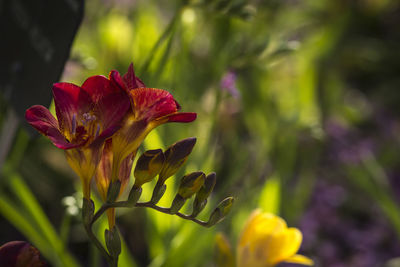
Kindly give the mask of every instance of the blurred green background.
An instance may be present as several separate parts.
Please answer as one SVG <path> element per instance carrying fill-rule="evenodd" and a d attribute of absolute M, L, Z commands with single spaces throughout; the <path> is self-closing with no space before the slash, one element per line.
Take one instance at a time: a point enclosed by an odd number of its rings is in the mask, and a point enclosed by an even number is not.
<path fill-rule="evenodd" d="M 234 248 L 244 222 L 253 209 L 258 208 L 279 214 L 292 226 L 300 227 L 304 236 L 301 253 L 314 259 L 317 266 L 336 267 L 400 266 L 400 192 L 400 90 L 400 8 L 398 0 L 331 1 L 327 0 L 195 0 L 191 1 L 119 0 L 87 0 L 85 16 L 61 80 L 81 84 L 89 76 L 97 74 L 107 75 L 111 68 L 125 74 L 130 62 L 134 63 L 137 76 L 149 87 L 169 90 L 185 111 L 198 113 L 198 119 L 190 124 L 169 124 L 161 126 L 146 139 L 143 149 L 164 148 L 181 139 L 192 136 L 198 139 L 195 148 L 178 179 L 186 172 L 200 170 L 217 173 L 217 184 L 208 207 L 200 217 L 206 218 L 218 201 L 232 194 L 236 200 L 230 215 L 221 223 L 208 230 L 190 222 L 151 210 L 139 209 L 118 211 L 117 223 L 125 240 L 120 266 L 214 266 L 215 233 L 224 232 Z M 12 148 L 2 169 L 0 183 L 0 243 L 16 240 L 26 239 L 39 249 L 51 266 L 102 266 L 102 260 L 95 248 L 90 245 L 80 221 L 79 181 L 67 164 L 62 151 L 55 149 L 45 137 L 33 138 L 21 127 L 12 143 Z M 161 204 L 168 205 L 173 200 L 177 178 L 168 182 L 169 189 Z M 151 185 L 144 189 L 143 200 L 151 197 Z M 0 125 L 4 124 L 6 105 L 1 106 Z M 98 228 L 99 237 L 106 224 L 103 220 Z"/>

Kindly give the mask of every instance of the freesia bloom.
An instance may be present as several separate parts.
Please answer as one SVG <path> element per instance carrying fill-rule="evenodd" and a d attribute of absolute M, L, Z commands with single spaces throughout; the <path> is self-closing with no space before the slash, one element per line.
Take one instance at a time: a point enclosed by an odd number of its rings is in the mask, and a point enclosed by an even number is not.
<path fill-rule="evenodd" d="M 109 184 L 119 179 L 121 182 L 120 194 L 123 191 L 129 179 L 133 161 L 137 150 L 149 132 L 157 126 L 167 122 L 192 122 L 196 117 L 196 113 L 178 113 L 180 107 L 169 92 L 160 89 L 146 88 L 143 82 L 134 74 L 133 64 L 131 64 L 126 74 L 122 78 L 116 70 L 110 74 L 110 80 L 120 88 L 125 91 L 131 104 L 131 108 L 126 115 L 122 124 L 122 128 L 108 141 L 104 150 L 98 170 L 95 177 L 96 183 L 103 200 L 106 200 Z M 114 227 L 115 213 L 114 209 L 107 210 L 110 228 Z"/>
<path fill-rule="evenodd" d="M 80 177 L 82 181 L 84 197 L 90 199 L 90 182 L 95 172 L 100 159 L 102 150 L 105 140 L 113 135 L 121 126 L 121 122 L 130 107 L 130 102 L 125 91 L 113 81 L 103 76 L 98 75 L 88 78 L 81 87 L 70 83 L 55 83 L 52 88 L 56 111 L 57 118 L 56 120 L 46 107 L 37 105 L 32 107 L 27 110 L 25 115 L 26 119 L 34 128 L 47 137 L 58 147 L 65 150 L 67 160 L 71 167 Z M 114 76 L 115 71 L 111 71 L 110 77 Z"/>
<path fill-rule="evenodd" d="M 302 234 L 297 228 L 288 228 L 285 221 L 281 218 L 271 213 L 263 213 L 259 210 L 255 210 L 248 220 L 241 234 L 237 249 L 237 262 L 239 267 L 267 267 L 274 266 L 282 262 L 294 263 L 312 266 L 314 261 L 302 255 L 296 254 L 300 247 L 302 240 Z"/>
<path fill-rule="evenodd" d="M 124 159 L 131 154 L 135 155 L 138 148 L 150 131 L 161 124 L 169 122 L 190 122 L 196 119 L 196 113 L 183 113 L 179 112 L 180 106 L 169 92 L 161 89 L 149 88 L 144 87 L 144 84 L 135 75 L 132 63 L 126 74 L 121 78 L 118 73 L 113 73 L 112 79 L 129 94 L 132 109 L 125 118 L 122 128 L 113 136 L 112 141 L 113 150 L 112 181 L 115 181 L 118 177 L 119 167 Z"/>

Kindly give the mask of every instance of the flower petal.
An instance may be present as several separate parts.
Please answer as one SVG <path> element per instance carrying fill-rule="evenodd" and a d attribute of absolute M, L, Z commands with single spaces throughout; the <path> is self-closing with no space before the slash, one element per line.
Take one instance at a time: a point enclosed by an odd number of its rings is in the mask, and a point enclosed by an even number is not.
<path fill-rule="evenodd" d="M 137 88 L 139 89 L 129 91 L 134 107 L 135 120 L 139 120 L 144 119 L 147 121 L 151 121 L 164 116 L 174 113 L 178 112 L 178 106 L 172 95 L 167 91 L 161 89 L 149 88 Z"/>
<path fill-rule="evenodd" d="M 290 263 L 300 264 L 305 265 L 311 266 L 315 264 L 314 263 L 313 260 L 309 258 L 302 255 L 296 254 L 285 260 L 285 262 Z"/>
<path fill-rule="evenodd" d="M 261 210 L 255 210 L 250 216 L 246 223 L 245 227 L 243 229 L 238 246 L 243 247 L 249 243 L 253 243 L 257 240 L 264 237 L 264 236 L 268 236 L 274 233 L 279 232 L 287 228 L 285 221 L 279 217 L 273 214 L 269 213 L 262 213 Z"/>
<path fill-rule="evenodd" d="M 93 141 L 90 145 L 90 147 L 96 148 L 96 150 L 98 146 L 99 147 L 109 138 L 121 128 L 120 126 L 112 126 L 114 127 L 110 127 L 105 130 L 96 138 Z"/>
<path fill-rule="evenodd" d="M 178 112 L 174 114 L 171 114 L 164 117 L 167 117 L 168 119 L 167 123 L 168 122 L 175 122 L 188 123 L 193 121 L 197 118 L 197 114 L 196 113 L 192 113 L 188 112 L 187 113 L 183 112 Z"/>
<path fill-rule="evenodd" d="M 121 121 L 130 108 L 130 100 L 128 96 L 125 91 L 114 82 L 110 81 L 106 77 L 99 75 L 93 76 L 87 79 L 82 86 L 83 90 L 85 90 L 91 97 L 94 103 L 94 113 L 98 116 L 99 121 L 102 125 L 102 129 L 105 130 L 111 127 L 113 128 L 120 125 Z M 115 77 L 119 77 L 119 74 L 114 74 Z M 119 72 L 113 71 L 110 73 L 117 73 Z"/>
<path fill-rule="evenodd" d="M 136 76 L 134 70 L 133 63 L 131 63 L 128 69 L 128 72 L 123 76 L 123 80 L 125 83 L 128 89 L 129 90 L 130 90 L 142 87 L 146 87 L 144 83 L 137 77 Z"/>
<path fill-rule="evenodd" d="M 128 90 L 127 89 L 123 80 L 119 72 L 115 70 L 112 70 L 109 74 L 109 80 L 115 85 L 124 90 Z"/>
<path fill-rule="evenodd" d="M 69 137 L 69 134 L 73 132 L 74 126 L 73 120 L 74 120 L 81 115 L 89 111 L 93 105 L 93 101 L 91 99 L 89 94 L 80 87 L 70 83 L 57 83 L 52 86 L 53 94 L 56 110 L 56 114 L 59 122 L 59 126 L 60 130 L 65 136 Z"/>
<path fill-rule="evenodd" d="M 101 159 L 96 172 L 95 175 L 95 179 L 98 191 L 104 202 L 107 198 L 107 193 L 109 185 L 111 181 L 112 156 L 112 146 L 111 139 L 108 139 L 105 143 Z"/>
<path fill-rule="evenodd" d="M 105 76 L 99 75 L 94 75 L 96 76 L 92 76 L 85 80 L 85 81 L 82 85 L 82 89 L 87 92 L 90 96 L 93 102 L 96 103 L 102 98 L 106 95 L 107 95 L 116 91 L 118 91 L 111 83 Z"/>
<path fill-rule="evenodd" d="M 69 143 L 61 133 L 58 127 L 58 122 L 49 111 L 48 109 L 44 107 L 39 105 L 35 105 L 28 109 L 25 114 L 25 117 L 28 123 L 32 125 L 38 131 L 49 138 L 53 143 L 53 144 L 62 149 L 68 149 L 78 147 L 83 145 L 87 141 L 83 141 L 80 143 Z"/>
<path fill-rule="evenodd" d="M 262 245 L 263 254 L 270 264 L 277 264 L 280 262 L 285 261 L 289 258 L 296 254 L 300 247 L 302 240 L 302 233 L 298 229 L 294 228 L 287 228 L 286 230 L 270 236 L 265 241 Z"/>
<path fill-rule="evenodd" d="M 108 139 L 105 143 L 104 149 L 103 150 L 102 155 L 95 177 L 96 182 L 98 190 L 103 200 L 105 201 L 107 197 L 108 188 L 111 181 L 112 169 L 113 162 L 112 143 L 112 139 Z M 118 178 L 121 182 L 120 195 L 124 190 L 124 189 L 128 183 L 130 176 L 134 158 L 134 154 L 130 154 L 128 157 L 122 160 L 119 172 Z"/>

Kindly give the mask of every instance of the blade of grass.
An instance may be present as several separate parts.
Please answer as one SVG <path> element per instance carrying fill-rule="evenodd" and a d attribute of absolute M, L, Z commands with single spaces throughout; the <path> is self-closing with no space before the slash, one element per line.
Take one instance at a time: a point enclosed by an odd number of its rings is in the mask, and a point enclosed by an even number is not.
<path fill-rule="evenodd" d="M 8 171 L 6 174 L 8 178 L 11 189 L 21 202 L 21 203 L 29 214 L 32 220 L 36 222 L 44 236 L 48 241 L 63 263 L 68 265 L 72 267 L 79 266 L 76 260 L 66 251 L 61 239 L 58 235 L 54 228 L 35 197 L 23 180 L 17 173 Z"/>
<path fill-rule="evenodd" d="M 40 252 L 44 257 L 50 261 L 55 265 L 58 261 L 53 253 L 53 250 L 50 245 L 40 232 L 30 223 L 30 218 L 25 215 L 21 212 L 19 207 L 14 204 L 14 202 L 4 196 L 4 194 L 0 194 L 0 214 L 7 220 L 31 242 Z"/>

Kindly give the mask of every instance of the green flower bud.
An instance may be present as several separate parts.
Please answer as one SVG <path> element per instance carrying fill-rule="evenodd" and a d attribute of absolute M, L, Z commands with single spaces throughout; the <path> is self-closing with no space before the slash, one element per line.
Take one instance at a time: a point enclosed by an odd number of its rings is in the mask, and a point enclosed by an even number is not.
<path fill-rule="evenodd" d="M 121 253 L 121 242 L 118 231 L 116 227 L 114 227 L 110 230 L 106 229 L 105 232 L 105 242 L 108 250 L 111 256 L 115 258 Z"/>
<path fill-rule="evenodd" d="M 205 199 L 205 200 L 201 202 L 196 198 L 193 203 L 193 210 L 191 216 L 192 217 L 196 217 L 205 207 L 207 203 L 207 199 Z"/>
<path fill-rule="evenodd" d="M 170 209 L 170 214 L 176 214 L 182 207 L 185 204 L 186 200 L 186 199 L 181 196 L 178 194 L 177 194 L 174 199 Z"/>
<path fill-rule="evenodd" d="M 119 180 L 117 180 L 113 182 L 112 181 L 108 188 L 107 195 L 107 202 L 111 203 L 116 201 L 115 200 L 118 198 L 120 191 L 121 185 L 121 181 Z"/>
<path fill-rule="evenodd" d="M 213 171 L 213 173 L 210 173 L 206 178 L 204 184 L 200 189 L 196 195 L 196 199 L 198 202 L 202 202 L 207 199 L 213 190 L 216 183 L 216 175 Z"/>
<path fill-rule="evenodd" d="M 89 225 L 93 218 L 95 209 L 94 202 L 90 199 L 88 199 L 84 197 L 83 199 L 82 208 L 82 218 L 84 225 Z"/>
<path fill-rule="evenodd" d="M 186 161 L 194 146 L 196 142 L 196 138 L 192 137 L 193 138 L 188 138 L 180 141 L 172 145 L 164 152 L 165 158 L 165 163 L 160 173 L 159 178 L 160 181 L 164 181 L 176 173 L 182 166 Z"/>
<path fill-rule="evenodd" d="M 137 188 L 138 187 L 133 186 L 129 194 L 128 199 L 129 204 L 133 206 L 134 205 L 136 204 L 140 197 L 142 193 L 142 189 L 141 187 Z"/>
<path fill-rule="evenodd" d="M 163 166 L 165 159 L 164 154 L 160 148 L 155 150 L 149 150 L 145 152 L 140 156 L 138 160 L 134 171 L 135 181 L 135 187 L 140 187 L 144 184 L 151 181 L 161 170 Z"/>
<path fill-rule="evenodd" d="M 202 172 L 194 172 L 184 176 L 181 181 L 178 192 L 178 195 L 185 199 L 189 198 L 193 195 L 198 192 L 203 185 L 205 180 L 205 174 Z"/>
<path fill-rule="evenodd" d="M 207 203 L 207 199 L 213 190 L 216 183 L 216 175 L 213 171 L 213 173 L 211 173 L 207 176 L 203 185 L 197 193 L 193 205 L 192 217 L 196 217 L 205 207 Z"/>
<path fill-rule="evenodd" d="M 212 213 L 208 222 L 207 221 L 207 226 L 209 227 L 214 225 L 219 222 L 222 221 L 229 212 L 234 201 L 234 198 L 232 197 L 228 197 L 221 201 L 220 203 L 217 207 Z"/>
<path fill-rule="evenodd" d="M 153 204 L 157 204 L 161 198 L 164 194 L 166 190 L 166 185 L 164 184 L 157 183 L 153 191 L 153 192 L 152 196 L 151 201 Z"/>

